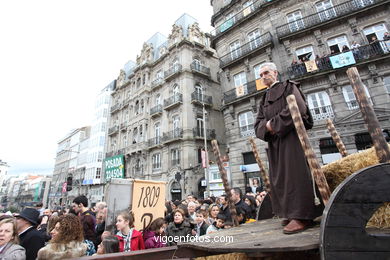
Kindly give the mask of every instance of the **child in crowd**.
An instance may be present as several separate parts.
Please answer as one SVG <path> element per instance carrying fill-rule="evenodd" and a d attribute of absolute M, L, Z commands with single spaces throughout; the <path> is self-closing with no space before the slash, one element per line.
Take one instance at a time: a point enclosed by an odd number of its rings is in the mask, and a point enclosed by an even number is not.
<path fill-rule="evenodd" d="M 119 241 L 118 237 L 111 235 L 107 236 L 105 236 L 101 243 L 98 246 L 97 253 L 98 255 L 111 253 L 115 253 L 119 252 Z"/>
<path fill-rule="evenodd" d="M 223 228 L 224 228 L 224 223 L 226 219 L 226 216 L 222 214 L 218 214 L 217 217 L 216 221 L 211 225 L 208 228 L 206 232 L 206 234 L 210 234 L 215 232 Z"/>
<path fill-rule="evenodd" d="M 165 230 L 165 229 L 167 225 L 164 219 L 165 218 L 156 218 L 150 225 L 143 233 L 144 242 L 145 246 L 146 249 L 151 248 L 159 248 L 167 246 L 162 237 L 164 236 Z"/>
<path fill-rule="evenodd" d="M 209 226 L 206 222 L 205 220 L 206 220 L 208 215 L 207 211 L 203 209 L 200 209 L 196 211 L 196 226 L 195 231 L 193 235 L 200 236 L 205 235 L 207 230 Z"/>

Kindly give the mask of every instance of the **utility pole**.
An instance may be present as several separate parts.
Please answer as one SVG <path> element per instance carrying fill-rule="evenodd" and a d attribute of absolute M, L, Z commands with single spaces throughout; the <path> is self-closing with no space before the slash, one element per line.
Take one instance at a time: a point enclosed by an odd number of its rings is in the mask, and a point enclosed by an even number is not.
<path fill-rule="evenodd" d="M 209 162 L 207 145 L 206 120 L 206 113 L 204 99 L 204 94 L 203 87 L 202 85 L 201 92 L 202 98 L 203 116 L 203 130 L 204 140 L 205 158 L 206 164 L 204 170 L 205 174 L 206 186 L 206 194 L 205 198 L 209 196 L 210 196 L 209 177 L 208 170 L 208 166 Z"/>

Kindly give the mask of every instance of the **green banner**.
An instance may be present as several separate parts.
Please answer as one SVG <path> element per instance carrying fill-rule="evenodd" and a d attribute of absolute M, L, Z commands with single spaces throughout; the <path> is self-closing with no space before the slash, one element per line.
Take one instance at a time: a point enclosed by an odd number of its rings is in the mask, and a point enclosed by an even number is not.
<path fill-rule="evenodd" d="M 110 158 L 105 158 L 104 163 L 105 173 L 105 177 L 106 181 L 110 180 L 112 178 L 124 178 L 124 168 L 125 170 L 124 163 L 124 156 L 122 155 L 116 155 L 118 156 L 108 157 Z"/>

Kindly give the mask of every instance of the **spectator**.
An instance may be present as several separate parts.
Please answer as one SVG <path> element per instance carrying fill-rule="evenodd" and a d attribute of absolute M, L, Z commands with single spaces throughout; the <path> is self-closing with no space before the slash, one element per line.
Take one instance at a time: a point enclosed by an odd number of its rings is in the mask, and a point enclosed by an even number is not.
<path fill-rule="evenodd" d="M 351 47 L 351 49 L 356 49 L 360 47 L 360 43 L 359 45 L 356 41 L 353 41 Z"/>
<path fill-rule="evenodd" d="M 145 249 L 144 242 L 142 237 L 142 233 L 134 229 L 134 219 L 133 215 L 126 212 L 122 212 L 117 216 L 116 226 L 118 231 L 116 235 L 119 240 L 119 244 L 120 252 L 124 252 L 140 250 Z"/>
<path fill-rule="evenodd" d="M 95 207 L 97 209 L 96 218 L 96 227 L 95 227 L 97 239 L 97 243 L 100 244 L 102 240 L 101 241 L 101 236 L 104 231 L 106 222 L 107 212 L 107 204 L 104 202 L 98 202 Z"/>
<path fill-rule="evenodd" d="M 250 210 L 249 215 L 248 213 L 248 218 L 252 219 L 256 219 L 256 213 L 257 215 L 256 206 L 256 201 L 254 197 L 252 196 L 244 196 L 244 202 L 249 206 Z"/>
<path fill-rule="evenodd" d="M 39 217 L 39 225 L 37 226 L 37 230 L 41 233 L 43 238 L 44 238 L 45 242 L 48 242 L 51 238 L 48 232 L 47 233 L 47 228 L 49 217 L 50 216 L 44 215 L 43 215 Z"/>
<path fill-rule="evenodd" d="M 218 231 L 224 227 L 224 223 L 226 220 L 226 216 L 225 216 L 222 214 L 218 214 L 217 219 L 214 223 L 207 228 L 206 234 L 210 234 L 215 232 Z"/>
<path fill-rule="evenodd" d="M 165 247 L 166 245 L 163 241 L 162 236 L 164 236 L 164 232 L 166 227 L 166 223 L 164 219 L 162 218 L 156 218 L 151 224 L 148 229 L 147 229 L 143 232 L 143 236 L 145 247 L 146 249 L 153 248 L 158 248 Z"/>
<path fill-rule="evenodd" d="M 343 45 L 342 50 L 342 52 L 346 52 L 350 50 L 348 46 L 347 45 Z"/>
<path fill-rule="evenodd" d="M 372 51 L 372 55 L 374 56 L 379 54 L 383 54 L 383 51 L 379 41 L 376 36 L 372 36 L 370 43 L 370 44 Z"/>
<path fill-rule="evenodd" d="M 71 258 L 76 258 L 81 257 L 86 255 L 87 245 L 83 241 L 83 229 L 79 218 L 72 214 L 69 214 L 60 216 L 54 228 L 51 232 L 52 238 L 48 245 L 38 251 L 38 260 L 51 260 Z"/>
<path fill-rule="evenodd" d="M 104 238 L 100 244 L 99 243 L 97 253 L 98 255 L 105 254 L 121 252 L 119 250 L 119 241 L 117 237 L 112 235 Z"/>
<path fill-rule="evenodd" d="M 21 242 L 21 246 L 25 248 L 26 252 L 26 260 L 35 260 L 37 256 L 38 251 L 44 246 L 44 239 L 39 231 L 35 227 L 37 224 L 39 216 L 39 211 L 33 208 L 26 208 L 18 215 L 16 215 L 16 220 L 18 232 L 19 237 Z"/>
<path fill-rule="evenodd" d="M 36 204 L 36 209 L 39 211 L 40 215 L 38 216 L 42 216 L 44 214 L 44 210 L 45 210 L 43 206 L 43 204 L 44 203 L 40 202 Z"/>
<path fill-rule="evenodd" d="M 383 40 L 386 41 L 390 40 L 390 36 L 389 32 L 385 32 L 384 35 Z"/>
<path fill-rule="evenodd" d="M 93 242 L 93 243 L 96 249 L 97 247 L 97 239 L 95 227 L 96 223 L 96 220 L 93 214 L 89 209 L 88 211 L 88 199 L 83 195 L 77 197 L 73 200 L 72 207 L 75 212 L 79 217 L 83 228 L 84 235 L 84 239 Z"/>
<path fill-rule="evenodd" d="M 5 218 L 0 221 L 0 259 L 9 260 L 13 259 L 16 260 L 22 260 L 26 259 L 25 249 L 19 245 L 19 241 L 17 233 L 16 223 L 13 217 Z"/>
<path fill-rule="evenodd" d="M 221 207 L 220 208 L 220 213 L 224 214 L 226 217 L 230 216 L 230 212 L 228 204 L 228 199 L 226 194 L 224 194 L 220 196 Z M 212 224 L 211 222 L 210 224 Z"/>
<path fill-rule="evenodd" d="M 173 211 L 174 221 L 168 225 L 167 230 L 167 237 L 174 242 L 168 242 L 168 245 L 174 245 L 177 243 L 174 241 L 180 241 L 180 237 L 183 242 L 183 237 L 186 237 L 187 235 L 191 235 L 192 231 L 192 228 L 189 222 L 185 218 L 185 214 L 183 210 L 179 208 Z"/>
<path fill-rule="evenodd" d="M 187 208 L 188 210 L 188 214 L 190 219 L 189 219 L 191 223 L 195 222 L 196 216 L 196 206 L 195 202 L 191 201 L 188 204 Z"/>
<path fill-rule="evenodd" d="M 236 208 L 242 208 L 245 216 L 249 216 L 251 211 L 250 207 L 241 199 L 242 197 L 242 193 L 240 188 L 236 187 L 231 190 L 232 195 L 232 199 L 235 204 Z M 226 219 L 230 221 L 232 221 L 230 210 L 226 212 Z"/>
<path fill-rule="evenodd" d="M 206 221 L 208 214 L 206 210 L 199 209 L 196 213 L 196 227 L 195 234 L 192 235 L 200 236 L 205 235 L 208 227 L 210 226 L 206 223 Z M 216 207 L 218 208 L 217 204 Z"/>
<path fill-rule="evenodd" d="M 217 216 L 220 212 L 220 209 L 218 205 L 216 204 L 211 204 L 208 209 L 209 214 L 206 222 L 210 225 L 211 225 L 216 221 L 217 217 Z M 226 198 L 224 198 L 220 200 L 221 202 Z"/>

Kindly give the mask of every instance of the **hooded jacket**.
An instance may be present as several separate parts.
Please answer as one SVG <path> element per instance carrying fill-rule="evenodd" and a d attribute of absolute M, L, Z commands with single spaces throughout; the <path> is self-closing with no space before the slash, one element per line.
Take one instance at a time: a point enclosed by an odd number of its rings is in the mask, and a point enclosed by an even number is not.
<path fill-rule="evenodd" d="M 159 248 L 164 247 L 166 246 L 166 242 L 165 244 L 162 239 L 163 239 L 161 235 L 158 234 L 157 235 L 155 231 L 145 230 L 143 233 L 144 242 L 145 246 L 146 249 L 151 248 Z"/>

